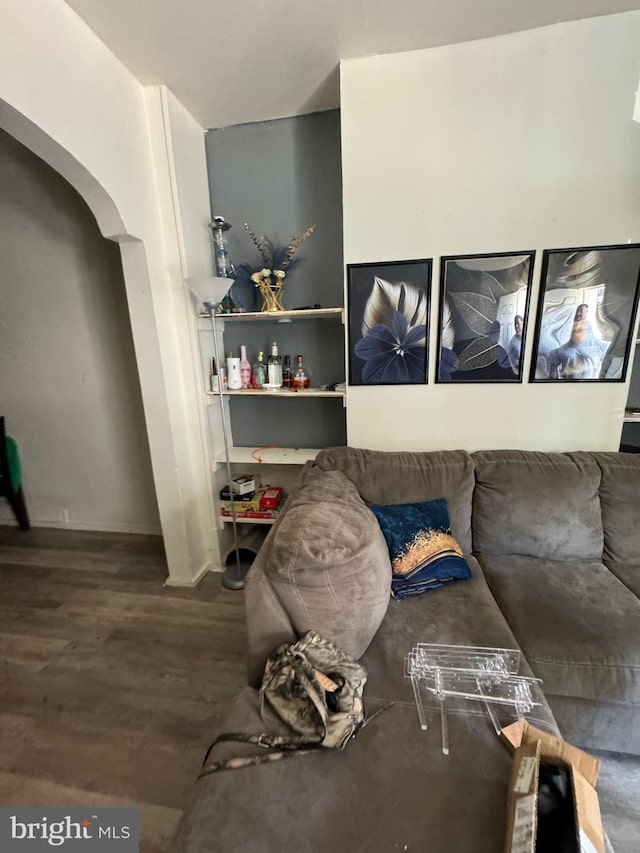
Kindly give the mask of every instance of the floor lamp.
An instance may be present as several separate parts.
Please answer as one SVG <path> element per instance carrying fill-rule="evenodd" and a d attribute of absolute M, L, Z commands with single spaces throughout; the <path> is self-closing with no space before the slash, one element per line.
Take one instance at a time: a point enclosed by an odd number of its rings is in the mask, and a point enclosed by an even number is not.
<path fill-rule="evenodd" d="M 220 351 L 218 345 L 218 336 L 216 324 L 216 319 L 220 312 L 220 306 L 233 281 L 228 278 L 210 276 L 199 280 L 188 282 L 190 289 L 203 304 L 210 317 L 213 337 L 214 355 L 219 365 Z M 226 566 L 222 578 L 222 585 L 229 589 L 242 589 L 249 567 L 241 565 L 238 543 L 237 520 L 235 505 L 235 501 L 232 500 L 233 549 L 235 553 L 235 566 Z M 221 386 L 218 393 L 226 463 L 228 485 L 230 497 L 233 498 L 233 489 L 227 421 Z"/>

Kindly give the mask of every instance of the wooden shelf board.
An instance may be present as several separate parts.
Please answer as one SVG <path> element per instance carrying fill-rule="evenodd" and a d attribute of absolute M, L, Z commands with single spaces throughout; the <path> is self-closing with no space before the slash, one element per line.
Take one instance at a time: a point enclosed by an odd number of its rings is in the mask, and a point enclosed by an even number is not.
<path fill-rule="evenodd" d="M 345 391 L 333 391 L 317 388 L 311 388 L 302 390 L 284 389 L 274 392 L 270 392 L 259 389 L 225 390 L 222 395 L 231 397 L 236 396 L 245 396 L 257 398 L 296 398 L 300 399 L 304 398 L 308 399 L 323 398 L 345 398 Z M 218 396 L 217 392 L 206 391 L 208 398 L 214 398 Z"/>
<path fill-rule="evenodd" d="M 297 310 L 288 310 L 277 312 L 247 312 L 227 314 L 217 314 L 215 318 L 219 320 L 236 322 L 241 321 L 260 321 L 289 319 L 288 320 L 311 318 L 323 318 L 340 317 L 344 314 L 344 309 L 340 307 L 332 307 L 328 308 Z M 206 313 L 202 312 L 198 314 L 198 319 L 204 319 L 208 320 L 210 325 L 210 316 Z"/>
<path fill-rule="evenodd" d="M 274 523 L 276 519 L 256 518 L 236 518 L 236 524 L 249 524 L 270 525 Z M 232 523 L 233 521 L 232 517 L 226 516 L 220 516 L 222 523 Z"/>
<path fill-rule="evenodd" d="M 281 464 L 302 465 L 306 462 L 315 459 L 321 448 L 306 448 L 272 447 L 265 448 L 257 447 L 231 447 L 230 452 L 230 462 L 244 464 Z M 226 460 L 224 451 L 217 455 L 215 461 L 223 464 Z"/>

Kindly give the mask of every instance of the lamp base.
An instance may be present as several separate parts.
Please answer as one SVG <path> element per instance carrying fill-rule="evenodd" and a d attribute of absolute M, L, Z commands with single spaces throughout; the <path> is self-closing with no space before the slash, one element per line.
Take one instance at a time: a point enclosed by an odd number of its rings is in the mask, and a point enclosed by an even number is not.
<path fill-rule="evenodd" d="M 251 567 L 255 555 L 252 555 L 250 560 L 240 558 L 239 568 L 235 560 L 232 565 L 227 566 L 222 575 L 222 586 L 227 589 L 234 590 L 240 590 L 244 588 L 246 577 Z"/>

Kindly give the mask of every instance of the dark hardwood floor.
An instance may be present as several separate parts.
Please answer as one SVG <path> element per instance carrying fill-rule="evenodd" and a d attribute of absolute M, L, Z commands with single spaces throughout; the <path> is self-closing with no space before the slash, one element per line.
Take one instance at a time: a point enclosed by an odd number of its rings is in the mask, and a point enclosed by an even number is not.
<path fill-rule="evenodd" d="M 0 806 L 132 806 L 139 807 L 142 853 L 166 853 L 212 733 L 234 694 L 246 683 L 243 593 L 223 589 L 218 575 L 207 575 L 196 589 L 164 588 L 167 571 L 160 537 L 37 529 L 26 532 L 0 525 Z"/>

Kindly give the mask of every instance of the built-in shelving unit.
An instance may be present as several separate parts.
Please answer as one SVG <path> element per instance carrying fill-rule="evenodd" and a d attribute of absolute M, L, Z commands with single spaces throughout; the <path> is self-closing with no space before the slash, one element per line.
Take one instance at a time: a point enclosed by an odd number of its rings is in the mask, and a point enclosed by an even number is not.
<path fill-rule="evenodd" d="M 623 420 L 624 423 L 640 423 L 640 412 L 632 411 L 626 408 L 625 413 Z M 636 347 L 640 346 L 640 337 L 635 341 Z M 634 408 L 638 408 L 635 405 Z"/>
<path fill-rule="evenodd" d="M 632 355 L 630 367 L 632 373 L 626 407 L 623 418 L 623 425 L 620 449 L 630 452 L 640 452 L 640 411 L 636 411 L 640 408 L 640 337 L 635 342 L 635 351 Z"/>
<path fill-rule="evenodd" d="M 259 389 L 226 390 L 221 393 L 205 390 L 205 398 L 215 436 L 219 436 L 218 408 L 222 399 L 228 408 L 229 434 L 228 460 L 236 473 L 252 472 L 262 484 L 282 485 L 286 493 L 295 485 L 300 467 L 316 457 L 322 447 L 270 446 L 270 442 L 283 444 L 324 441 L 328 444 L 343 443 L 345 438 L 336 440 L 336 429 L 326 425 L 343 422 L 337 435 L 346 431 L 343 410 L 346 404 L 344 361 L 344 307 L 288 310 L 277 312 L 251 312 L 218 314 L 215 319 L 219 342 L 219 364 L 223 352 L 237 351 L 239 343 L 247 343 L 249 357 L 252 361 L 251 350 L 268 352 L 269 343 L 277 339 L 282 354 L 310 353 L 312 387 L 307 389 L 281 389 L 274 391 Z M 211 316 L 201 311 L 197 316 L 196 327 L 199 335 L 205 389 L 209 386 L 207 372 L 213 350 Z M 221 447 L 219 439 L 212 442 L 212 470 L 214 493 L 226 480 L 227 452 Z M 272 525 L 274 518 L 248 518 L 236 516 L 236 524 Z M 221 514 L 217 498 L 218 522 L 228 530 L 233 517 Z M 341 383 L 338 390 L 330 390 L 336 382 Z M 279 434 L 280 423 L 287 434 Z M 266 446 L 257 445 L 262 437 Z"/>

